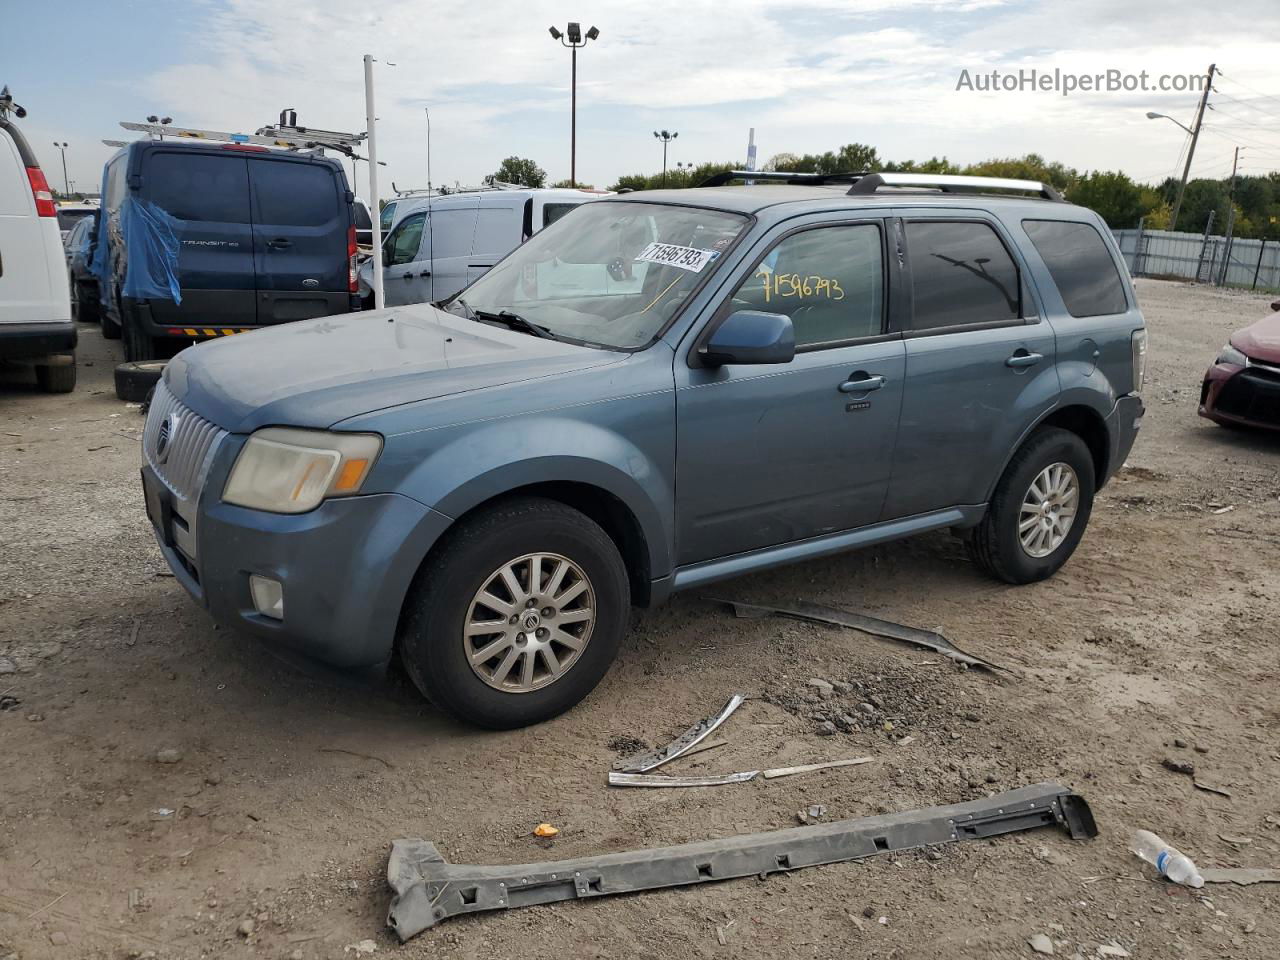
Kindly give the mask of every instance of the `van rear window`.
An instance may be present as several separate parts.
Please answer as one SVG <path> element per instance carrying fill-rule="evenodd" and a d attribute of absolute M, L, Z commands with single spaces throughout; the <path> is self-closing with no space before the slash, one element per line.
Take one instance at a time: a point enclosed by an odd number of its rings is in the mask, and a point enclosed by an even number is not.
<path fill-rule="evenodd" d="M 192 153 L 156 152 L 149 157 L 144 172 L 144 196 L 179 220 L 199 222 L 249 223 L 249 195 L 245 162 L 242 156 L 220 156 Z"/>
<path fill-rule="evenodd" d="M 338 218 L 340 198 L 333 169 L 327 165 L 253 158 L 249 164 L 255 200 L 255 223 L 262 225 L 303 226 L 320 226 Z"/>
<path fill-rule="evenodd" d="M 1119 272 L 1101 236 L 1091 224 L 1076 222 L 1036 220 L 1023 220 L 1023 227 L 1048 268 L 1069 313 L 1076 318 L 1122 313 L 1127 310 L 1127 302 Z"/>

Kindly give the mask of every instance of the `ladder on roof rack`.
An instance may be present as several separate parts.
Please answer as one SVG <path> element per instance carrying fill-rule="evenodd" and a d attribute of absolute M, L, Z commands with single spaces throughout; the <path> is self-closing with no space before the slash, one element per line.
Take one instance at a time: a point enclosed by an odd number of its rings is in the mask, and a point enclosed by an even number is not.
<path fill-rule="evenodd" d="M 713 175 L 700 183 L 699 187 L 721 186 L 736 180 L 753 180 L 759 182 L 799 185 L 821 185 L 837 183 L 852 183 L 846 195 L 874 195 L 881 187 L 902 188 L 918 187 L 937 190 L 946 193 L 977 193 L 1010 192 L 1031 193 L 1049 201 L 1062 202 L 1063 198 L 1057 190 L 1049 184 L 1036 181 L 1004 178 L 938 174 L 842 172 L 826 174 L 788 172 L 725 171 Z"/>
<path fill-rule="evenodd" d="M 349 156 L 353 156 L 355 147 L 368 138 L 366 133 L 350 133 L 280 125 L 261 127 L 254 135 L 157 124 L 120 121 L 124 129 L 147 134 L 154 138 L 172 137 L 178 139 L 194 139 L 282 148 L 296 151 L 307 149 L 332 149 Z"/>

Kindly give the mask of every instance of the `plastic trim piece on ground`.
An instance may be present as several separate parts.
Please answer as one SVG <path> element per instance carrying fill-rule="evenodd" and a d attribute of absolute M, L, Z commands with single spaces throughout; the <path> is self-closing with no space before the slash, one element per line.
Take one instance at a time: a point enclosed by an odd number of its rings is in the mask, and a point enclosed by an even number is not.
<path fill-rule="evenodd" d="M 430 841 L 419 839 L 394 840 L 388 864 L 388 881 L 394 892 L 387 921 L 402 942 L 447 919 L 459 915 L 784 872 L 803 867 L 856 860 L 882 853 L 1057 825 L 1079 840 L 1098 835 L 1087 801 L 1070 790 L 1054 783 L 1044 783 L 958 804 L 673 846 L 557 861 L 506 866 L 496 865 L 449 864 Z"/>

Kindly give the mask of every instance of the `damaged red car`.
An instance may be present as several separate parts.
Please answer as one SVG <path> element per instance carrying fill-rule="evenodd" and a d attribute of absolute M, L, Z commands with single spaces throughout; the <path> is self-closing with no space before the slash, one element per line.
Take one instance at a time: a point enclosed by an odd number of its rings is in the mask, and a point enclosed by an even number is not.
<path fill-rule="evenodd" d="M 1224 426 L 1246 426 L 1280 430 L 1280 299 L 1271 304 L 1273 313 L 1234 333 L 1207 371 L 1202 385 L 1199 414 Z"/>

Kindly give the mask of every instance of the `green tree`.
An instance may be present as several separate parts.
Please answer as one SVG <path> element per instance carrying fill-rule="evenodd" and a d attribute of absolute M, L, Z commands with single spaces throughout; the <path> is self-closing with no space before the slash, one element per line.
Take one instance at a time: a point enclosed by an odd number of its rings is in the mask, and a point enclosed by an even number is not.
<path fill-rule="evenodd" d="M 1170 229 L 1194 232 L 1202 231 L 1206 226 L 1210 212 L 1214 212 L 1213 231 L 1219 234 L 1225 229 L 1228 206 L 1226 184 L 1221 180 L 1194 179 L 1187 184 L 1179 214 L 1178 223 Z"/>
<path fill-rule="evenodd" d="M 1116 229 L 1136 227 L 1138 221 L 1160 205 L 1158 195 L 1153 191 L 1144 191 L 1126 175 L 1120 172 L 1094 171 L 1074 183 L 1067 189 L 1066 198 L 1073 203 L 1090 208 L 1102 216 L 1109 226 Z"/>
<path fill-rule="evenodd" d="M 1047 162 L 1040 154 L 1031 153 L 1019 158 L 995 158 L 966 166 L 962 171 L 965 175 L 1027 179 L 1047 182 L 1059 190 L 1066 190 L 1078 177 L 1077 171 L 1058 162 Z"/>
<path fill-rule="evenodd" d="M 565 188 L 589 190 L 595 189 L 593 185 L 588 184 L 576 183 L 568 179 L 562 179 L 549 185 L 553 188 Z"/>
<path fill-rule="evenodd" d="M 502 161 L 498 169 L 492 176 L 494 180 L 534 188 L 542 187 L 545 183 L 547 175 L 545 170 L 539 167 L 534 161 L 516 156 L 510 156 Z"/>

